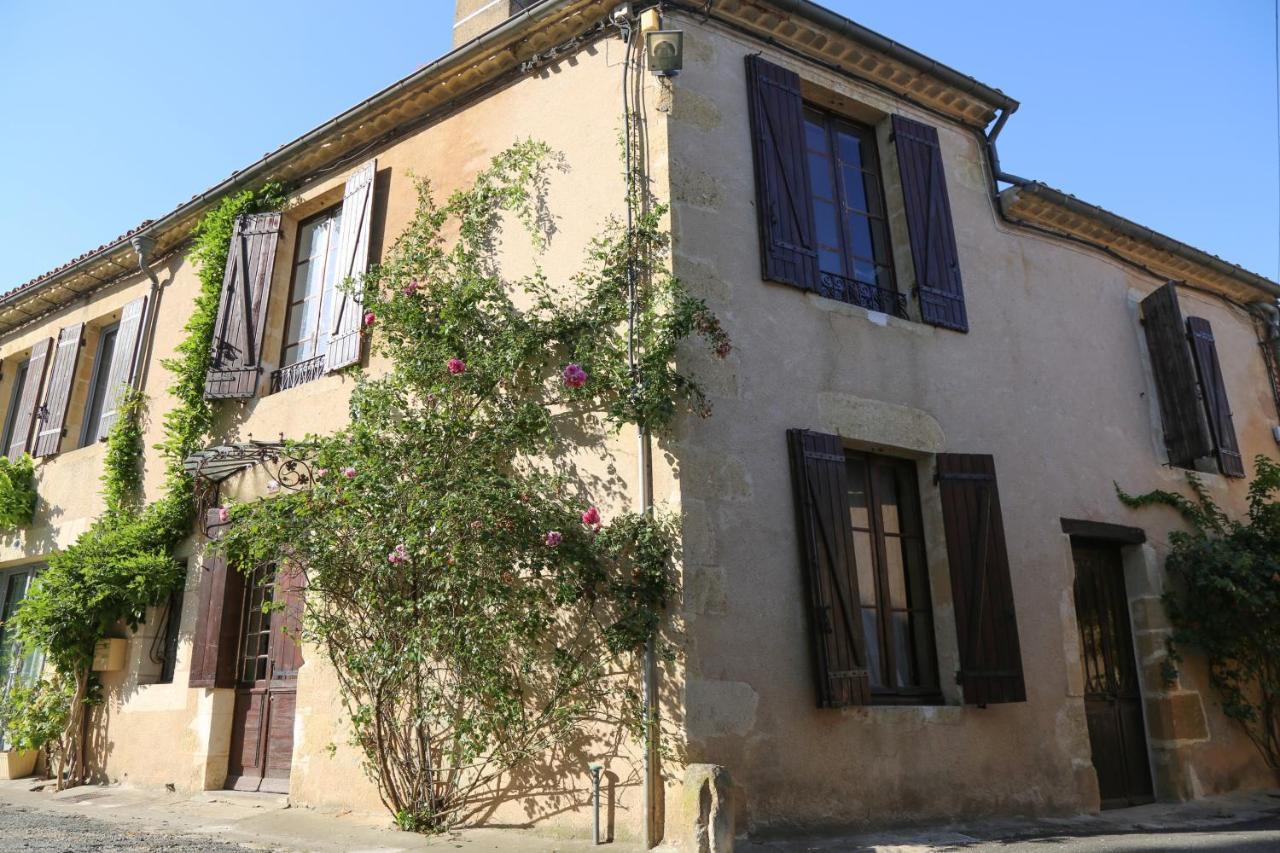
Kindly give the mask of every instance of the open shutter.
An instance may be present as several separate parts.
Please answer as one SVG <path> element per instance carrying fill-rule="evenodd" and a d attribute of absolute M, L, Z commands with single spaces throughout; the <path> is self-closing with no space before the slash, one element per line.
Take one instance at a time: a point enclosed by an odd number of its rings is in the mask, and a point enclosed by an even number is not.
<path fill-rule="evenodd" d="M 848 486 L 844 451 L 839 437 L 802 430 L 788 430 L 788 436 L 799 538 L 810 607 L 810 626 L 814 647 L 819 707 L 839 707 L 868 704 L 871 697 L 866 643 L 862 630 L 860 599 L 849 522 Z"/>
<path fill-rule="evenodd" d="M 224 556 L 211 549 L 203 561 L 199 586 L 198 610 L 193 645 L 189 688 L 226 688 L 235 686 L 237 657 L 244 592 L 244 577 L 229 567 Z M 212 531 L 217 531 L 216 520 L 217 509 L 212 509 L 206 527 Z"/>
<path fill-rule="evenodd" d="M 1196 369 L 1188 340 L 1187 327 L 1182 318 L 1175 282 L 1169 282 L 1143 299 L 1141 304 L 1142 320 L 1158 395 L 1166 447 L 1171 465 L 1186 468 L 1193 467 L 1195 460 L 1210 455 L 1213 450 L 1213 440 L 1200 398 Z"/>
<path fill-rule="evenodd" d="M 762 259 L 762 278 L 812 291 L 817 286 L 817 255 L 814 236 L 814 218 L 809 196 L 810 178 L 805 148 L 803 103 L 798 75 L 753 55 L 747 57 L 748 100 L 753 145 Z"/>
<path fill-rule="evenodd" d="M 961 665 L 958 675 L 966 704 L 981 705 L 1025 701 L 1025 688 L 1012 587 L 993 457 L 973 454 L 940 454 L 937 459 L 938 482 L 941 495 Z"/>
<path fill-rule="evenodd" d="M 28 369 L 15 412 L 13 432 L 7 452 L 8 459 L 15 460 L 30 449 L 33 425 L 43 386 L 44 377 L 52 342 L 48 337 L 40 340 L 33 346 L 28 364 Z"/>
<path fill-rule="evenodd" d="M 205 397 L 211 399 L 252 397 L 256 390 L 260 371 L 263 333 L 281 221 L 280 213 L 243 214 L 237 218 L 231 241 L 213 339 L 210 368 L 206 378 Z"/>
<path fill-rule="evenodd" d="M 915 271 L 916 290 L 923 322 L 965 333 L 969 330 L 951 210 L 937 130 L 931 126 L 895 114 L 892 119 L 893 134 L 902 186 L 912 259 Z"/>
<path fill-rule="evenodd" d="M 120 403 L 136 372 L 135 364 L 145 312 L 147 297 L 141 296 L 126 304 L 122 311 L 109 370 L 97 437 L 90 435 L 91 439 L 105 437 L 118 418 Z"/>
<path fill-rule="evenodd" d="M 337 289 L 332 293 L 333 307 L 326 315 L 331 319 L 326 360 L 326 371 L 334 371 L 357 362 L 360 358 L 362 313 L 360 296 L 363 276 L 368 264 L 370 223 L 372 216 L 373 190 L 377 159 L 364 163 L 347 181 L 342 209 L 337 260 L 338 266 Z M 350 278 L 350 292 L 345 283 Z"/>
<path fill-rule="evenodd" d="M 1225 385 L 1214 337 L 1210 323 L 1202 318 L 1189 315 L 1187 325 L 1191 347 L 1202 391 L 1204 405 L 1222 473 L 1232 477 L 1245 477 L 1245 471 L 1226 392 Z"/>
<path fill-rule="evenodd" d="M 53 357 L 43 405 L 37 415 L 36 435 L 33 444 L 33 456 L 42 457 L 57 454 L 64 432 L 68 405 L 82 341 L 83 323 L 77 323 L 61 329 Z"/>

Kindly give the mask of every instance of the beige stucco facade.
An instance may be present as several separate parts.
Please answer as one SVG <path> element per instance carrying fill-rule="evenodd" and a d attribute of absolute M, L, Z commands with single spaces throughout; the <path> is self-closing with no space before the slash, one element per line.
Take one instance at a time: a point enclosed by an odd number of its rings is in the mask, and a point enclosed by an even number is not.
<path fill-rule="evenodd" d="M 1164 544 L 1178 520 L 1168 511 L 1129 511 L 1117 501 L 1113 482 L 1132 492 L 1183 487 L 1183 471 L 1168 467 L 1138 302 L 1164 281 L 1098 249 L 1017 226 L 999 214 L 973 103 L 958 100 L 953 121 L 820 61 L 763 44 L 749 30 L 674 12 L 662 24 L 685 31 L 685 70 L 676 78 L 638 77 L 644 160 L 655 195 L 670 201 L 674 272 L 720 316 L 735 345 L 723 362 L 690 351 L 679 366 L 701 380 L 715 409 L 711 419 L 682 418 L 653 453 L 654 495 L 682 521 L 681 600 L 672 612 L 683 653 L 659 680 L 663 715 L 688 763 L 728 767 L 740 833 L 879 825 L 995 814 L 1067 814 L 1098 809 L 1099 798 L 1085 718 L 1071 546 L 1062 518 L 1142 527 L 1148 542 L 1125 549 L 1125 570 L 1157 797 L 1179 799 L 1274 783 L 1241 730 L 1219 713 L 1201 667 L 1191 658 L 1174 686 L 1158 675 L 1169 627 L 1160 604 Z M 887 119 L 900 113 L 935 125 L 940 135 L 970 322 L 967 335 L 904 319 L 762 281 L 744 57 L 757 52 L 801 75 L 807 98 L 877 127 L 900 292 L 911 292 L 911 265 Z M 815 708 L 805 602 L 785 437 L 791 427 L 837 434 L 850 446 L 916 461 L 943 703 L 835 710 Z M 612 33 L 587 39 L 478 95 L 304 178 L 286 211 L 277 253 L 263 352 L 279 356 L 299 222 L 342 199 L 344 181 L 366 158 L 377 157 L 371 257 L 380 258 L 408 222 L 416 203 L 415 176 L 447 195 L 518 138 L 539 138 L 562 158 L 547 187 L 556 230 L 542 263 L 551 280 L 568 278 L 605 220 L 624 212 L 620 149 L 623 43 Z M 205 540 L 195 534 L 179 555 L 190 557 L 175 677 L 162 685 L 153 652 L 159 614 L 131 636 L 124 670 L 103 675 L 107 700 L 94 719 L 93 758 L 103 780 L 195 791 L 223 786 L 231 734 L 232 691 L 187 687 Z M 966 706 L 952 678 L 959 656 L 934 458 L 942 452 L 991 453 L 998 469 L 1028 701 L 982 708 Z M 35 342 L 81 320 L 87 330 L 61 453 L 39 462 L 40 505 L 32 528 L 0 543 L 0 570 L 35 562 L 73 541 L 103 509 L 96 489 L 104 448 L 78 445 L 97 331 L 153 284 L 140 272 L 127 271 L 85 295 L 47 298 L 66 303 L 0 336 L 0 402 L 12 398 L 15 365 Z M 289 799 L 300 806 L 378 814 L 382 807 L 350 743 L 335 679 L 318 650 L 307 648 L 299 681 Z M 590 827 L 588 761 L 605 759 L 615 837 L 642 836 L 639 746 L 596 754 L 590 745 L 496 801 L 485 820 L 582 835 Z M 1186 289 L 1182 306 L 1213 323 L 1243 456 L 1275 455 L 1278 417 L 1251 314 L 1212 295 Z M 214 443 L 326 432 L 344 423 L 352 377 L 332 375 L 267 395 L 267 363 L 256 398 L 221 403 Z M 160 440 L 169 377 L 161 362 L 175 351 L 199 284 L 179 242 L 154 264 L 162 288 L 143 386 L 148 398 L 147 445 Z M 576 461 L 586 477 L 612 484 L 599 503 L 606 513 L 638 505 L 636 436 L 625 430 L 584 447 Z M 682 767 L 668 764 L 658 810 L 672 841 L 688 834 L 679 796 Z M 1240 510 L 1248 483 L 1208 472 L 1202 478 L 1222 505 Z M 605 13 L 602 3 L 561 2 L 583 33 Z M 246 500 L 266 489 L 260 471 L 229 484 L 226 495 Z M 150 498 L 160 489 L 160 461 L 148 455 L 145 486 Z M 490 62 L 515 67 L 524 56 L 510 45 Z M 529 260 L 511 248 L 512 269 Z"/>

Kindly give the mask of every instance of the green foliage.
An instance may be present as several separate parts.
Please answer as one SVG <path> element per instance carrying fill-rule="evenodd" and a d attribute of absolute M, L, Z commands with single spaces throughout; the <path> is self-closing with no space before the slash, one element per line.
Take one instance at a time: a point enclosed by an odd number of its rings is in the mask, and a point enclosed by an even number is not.
<path fill-rule="evenodd" d="M 1207 658 L 1211 680 L 1226 715 L 1242 724 L 1270 767 L 1280 773 L 1280 505 L 1274 498 L 1280 487 L 1280 465 L 1264 456 L 1255 459 L 1256 475 L 1249 488 L 1248 511 L 1244 519 L 1233 519 L 1220 509 L 1195 474 L 1187 474 L 1194 498 L 1160 490 L 1134 497 L 1119 491 L 1121 501 L 1132 507 L 1163 505 L 1179 510 L 1191 529 L 1172 533 L 1166 567 L 1171 582 L 1163 600 L 1175 628 L 1173 639 L 1177 645 L 1197 649 Z"/>
<path fill-rule="evenodd" d="M 74 682 L 64 676 L 56 675 L 49 679 L 38 681 L 29 687 L 13 687 L 0 702 L 0 731 L 6 744 L 11 748 L 21 750 L 45 749 L 56 752 L 64 731 L 75 692 Z"/>
<path fill-rule="evenodd" d="M 109 514 L 117 515 L 137 508 L 142 489 L 142 468 L 139 464 L 144 452 L 143 421 L 146 399 L 142 392 L 130 386 L 120 396 L 117 418 L 107 436 L 104 464 L 105 469 L 101 477 L 103 498 Z"/>
<path fill-rule="evenodd" d="M 333 435 L 306 439 L 316 479 L 311 490 L 234 506 L 221 545 L 243 571 L 276 560 L 307 575 L 306 637 L 322 647 L 335 667 L 358 746 L 388 808 L 403 829 L 434 831 L 464 820 L 490 786 L 554 748 L 576 743 L 587 722 L 632 727 L 642 718 L 634 702 L 637 653 L 657 631 L 672 586 L 673 534 L 670 520 L 632 513 L 596 521 L 590 484 L 575 474 L 571 453 L 608 453 L 597 425 L 604 420 L 662 428 L 683 405 L 705 414 L 706 406 L 696 383 L 673 368 L 676 349 L 690 335 L 701 335 L 711 350 L 726 354 L 729 342 L 710 312 L 665 271 L 659 206 L 628 232 L 614 222 L 592 246 L 584 269 L 558 289 L 538 270 L 512 281 L 501 274 L 495 254 L 504 218 L 523 223 L 541 249 L 541 186 L 550 151 L 543 145 L 525 141 L 496 157 L 471 185 L 438 206 L 422 184 L 416 216 L 384 261 L 363 283 L 364 307 L 373 319 L 375 352 L 388 358 L 390 370 L 379 379 L 361 378 L 352 396 L 350 425 Z M 636 269 L 636 371 L 628 366 L 628 260 Z"/>
<path fill-rule="evenodd" d="M 34 479 L 34 467 L 32 458 L 25 453 L 16 461 L 0 456 L 0 531 L 12 532 L 29 524 L 34 513 L 37 497 Z"/>

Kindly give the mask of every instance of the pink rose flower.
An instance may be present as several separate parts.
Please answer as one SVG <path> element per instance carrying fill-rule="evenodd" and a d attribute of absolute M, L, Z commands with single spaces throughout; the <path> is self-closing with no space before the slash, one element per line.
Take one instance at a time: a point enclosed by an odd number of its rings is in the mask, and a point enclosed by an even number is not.
<path fill-rule="evenodd" d="M 347 466 L 349 467 L 344 468 L 342 473 L 346 478 L 351 479 L 355 478 L 356 474 L 356 469 L 353 467 Z"/>
<path fill-rule="evenodd" d="M 455 357 L 450 359 L 447 363 L 447 367 L 451 375 L 460 375 L 466 371 L 466 365 L 463 360 Z"/>
<path fill-rule="evenodd" d="M 217 517 L 220 524 L 224 524 L 228 523 L 230 515 L 229 509 L 224 506 L 218 508 L 218 513 Z"/>
<path fill-rule="evenodd" d="M 579 364 L 571 363 L 564 368 L 562 375 L 565 386 L 573 389 L 577 389 L 582 387 L 586 384 L 588 377 L 587 373 Z"/>
<path fill-rule="evenodd" d="M 408 561 L 408 555 L 406 546 L 402 543 L 396 545 L 394 549 L 389 553 L 387 558 L 390 563 L 394 565 L 398 565 Z"/>
<path fill-rule="evenodd" d="M 598 508 L 593 506 L 581 514 L 581 519 L 583 524 L 589 527 L 598 528 L 601 524 L 601 517 Z"/>
<path fill-rule="evenodd" d="M 548 531 L 545 537 L 545 544 L 551 548 L 557 548 L 561 543 L 563 538 L 560 532 L 553 530 L 552 531 Z"/>
<path fill-rule="evenodd" d="M 371 327 L 376 321 L 376 316 L 374 312 L 370 311 L 365 313 L 363 320 L 366 327 Z"/>
<path fill-rule="evenodd" d="M 404 295 L 411 297 L 416 294 L 420 287 L 419 283 L 415 280 L 408 283 L 403 289 Z"/>
<path fill-rule="evenodd" d="M 316 477 L 323 477 L 327 475 L 329 469 L 321 467 L 316 469 L 315 473 Z"/>

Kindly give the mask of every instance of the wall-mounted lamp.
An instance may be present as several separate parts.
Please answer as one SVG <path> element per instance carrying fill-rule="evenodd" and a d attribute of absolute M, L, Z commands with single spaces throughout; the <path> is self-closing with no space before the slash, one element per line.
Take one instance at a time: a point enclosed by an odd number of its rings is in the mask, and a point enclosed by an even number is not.
<path fill-rule="evenodd" d="M 683 67 L 683 30 L 658 30 L 646 33 L 646 51 L 649 70 L 661 76 L 675 76 Z"/>

